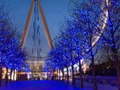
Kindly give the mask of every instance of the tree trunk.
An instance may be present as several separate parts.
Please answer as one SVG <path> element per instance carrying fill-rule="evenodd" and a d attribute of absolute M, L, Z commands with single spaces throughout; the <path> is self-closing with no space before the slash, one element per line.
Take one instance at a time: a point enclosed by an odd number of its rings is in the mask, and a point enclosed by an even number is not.
<path fill-rule="evenodd" d="M 17 73 L 16 75 L 16 70 L 13 70 L 13 80 L 16 81 L 16 77 Z M 26 73 L 24 79 L 26 79 L 27 75 L 26 77 Z"/>
<path fill-rule="evenodd" d="M 47 78 L 46 78 L 48 81 L 48 72 L 46 72 Z"/>
<path fill-rule="evenodd" d="M 79 68 L 80 80 L 80 88 L 83 88 L 83 73 L 81 67 L 81 63 L 79 59 Z"/>
<path fill-rule="evenodd" d="M 5 83 L 7 86 L 8 82 L 8 68 L 6 68 L 6 72 Z"/>
<path fill-rule="evenodd" d="M 60 80 L 60 70 L 58 68 L 58 80 Z"/>
<path fill-rule="evenodd" d="M 94 59 L 94 55 L 92 54 L 91 53 L 92 61 L 92 70 L 93 82 L 93 88 L 94 90 L 98 90 L 96 78 L 95 69 Z"/>
<path fill-rule="evenodd" d="M 0 67 L 0 88 L 2 84 L 2 67 Z"/>
<path fill-rule="evenodd" d="M 12 74 L 12 70 L 11 68 L 10 75 L 10 81 L 12 81 L 11 78 Z"/>
<path fill-rule="evenodd" d="M 52 72 L 52 80 L 54 80 L 54 75 L 55 77 L 54 73 L 54 69 Z"/>
<path fill-rule="evenodd" d="M 10 81 L 12 81 L 12 74 L 13 70 L 11 68 L 10 77 Z"/>
<path fill-rule="evenodd" d="M 13 70 L 13 82 L 15 78 L 15 70 Z"/>
<path fill-rule="evenodd" d="M 74 75 L 74 66 L 72 64 L 72 84 L 75 84 L 75 81 L 74 78 L 75 80 Z"/>
<path fill-rule="evenodd" d="M 57 70 L 57 75 L 56 79 L 58 80 L 59 74 L 59 70 Z"/>
<path fill-rule="evenodd" d="M 64 80 L 64 75 L 65 77 L 64 70 L 65 69 L 60 70 L 62 71 L 62 80 Z"/>
<path fill-rule="evenodd" d="M 93 64 L 93 82 L 94 90 L 98 90 L 96 78 L 95 71 L 95 66 Z"/>
<path fill-rule="evenodd" d="M 69 76 L 68 67 L 66 67 L 67 71 L 67 77 L 66 75 L 67 78 L 68 83 L 69 81 Z"/>

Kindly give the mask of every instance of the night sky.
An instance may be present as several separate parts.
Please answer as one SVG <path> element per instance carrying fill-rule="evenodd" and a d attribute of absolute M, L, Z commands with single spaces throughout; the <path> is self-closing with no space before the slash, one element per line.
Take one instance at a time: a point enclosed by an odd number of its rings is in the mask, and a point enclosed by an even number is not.
<path fill-rule="evenodd" d="M 69 0 L 41 0 L 42 2 L 42 6 L 44 10 L 44 11 L 47 21 L 52 38 L 53 40 L 55 36 L 59 33 L 60 27 L 64 24 L 65 20 L 65 16 L 66 18 L 68 14 L 68 10 L 70 2 Z M 17 28 L 17 32 L 21 35 L 21 33 L 23 30 L 23 29 L 25 22 L 29 7 L 30 7 L 31 1 L 32 0 L 0 0 L 0 4 L 4 5 L 5 11 L 9 13 L 9 15 L 13 23 Z M 46 55 L 49 50 L 46 39 L 43 32 L 42 31 L 41 29 L 41 34 L 40 39 L 41 37 L 41 43 L 40 47 L 42 48 L 42 54 L 40 55 L 45 56 L 46 56 Z M 31 44 L 30 35 L 29 35 L 27 39 L 27 41 L 25 46 L 29 52 L 30 51 L 32 50 L 30 49 L 35 47 Z"/>

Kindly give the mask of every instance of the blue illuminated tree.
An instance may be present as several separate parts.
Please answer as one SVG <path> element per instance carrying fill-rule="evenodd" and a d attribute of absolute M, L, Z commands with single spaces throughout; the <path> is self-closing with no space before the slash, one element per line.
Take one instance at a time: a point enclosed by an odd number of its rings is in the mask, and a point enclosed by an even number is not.
<path fill-rule="evenodd" d="M 54 49 L 51 50 L 48 56 L 49 58 L 50 56 L 49 61 L 49 63 L 50 61 L 52 65 L 50 66 L 56 66 L 54 68 L 61 70 L 63 72 L 63 76 L 64 76 L 64 72 L 63 69 L 66 68 L 67 70 L 67 78 L 68 76 L 68 68 L 71 64 L 73 67 L 73 63 L 75 63 L 75 60 L 72 59 L 71 56 L 72 58 L 71 51 L 73 48 L 71 46 L 72 44 L 71 39 L 71 35 L 69 35 L 70 31 L 69 33 L 64 32 L 60 32 L 62 33 L 59 35 L 59 38 L 55 40 L 55 44 L 54 47 L 55 45 Z"/>
<path fill-rule="evenodd" d="M 82 58 L 91 60 L 91 67 L 93 72 L 93 76 L 95 77 L 94 64 L 94 59 L 96 48 L 93 49 L 94 46 L 92 45 L 94 40 L 93 36 L 94 37 L 97 36 L 100 31 L 100 24 L 103 23 L 103 17 L 100 15 L 103 14 L 104 16 L 103 6 L 101 9 L 101 3 L 103 3 L 98 1 L 92 0 L 90 0 L 86 2 L 80 2 L 80 5 L 79 2 L 75 3 L 75 8 L 74 6 L 73 12 L 68 22 L 68 28 L 73 29 L 73 31 L 72 31 L 71 35 L 73 35 L 73 37 L 74 41 L 75 41 L 74 43 L 75 47 L 80 47 L 79 48 L 79 50 L 76 49 L 75 51 L 76 51 L 79 58 L 82 57 Z M 95 90 L 97 89 L 96 85 L 96 81 L 94 77 L 94 88 Z M 75 42 L 79 43 L 81 44 L 76 45 L 75 46 Z M 74 35 L 72 34 L 74 34 L 73 32 L 77 32 L 77 33 Z M 82 59 L 78 59 L 78 61 L 81 62 L 80 60 Z M 81 67 L 80 63 L 79 63 L 80 67 L 79 68 Z M 82 73 L 81 71 L 80 69 L 80 73 Z M 77 31 L 78 30 L 79 30 L 78 33 Z M 77 37 L 78 34 L 78 39 Z M 81 86 L 82 88 L 82 83 Z"/>
<path fill-rule="evenodd" d="M 119 58 L 120 42 L 120 38 L 119 40 L 120 36 L 120 12 L 119 14 L 120 10 L 120 1 L 116 0 L 110 0 L 109 3 L 108 11 L 109 15 L 106 28 L 105 31 L 105 32 L 102 38 L 103 44 L 105 47 L 108 47 L 108 53 L 110 58 L 113 62 L 113 65 L 116 65 L 114 66 L 116 69 L 118 78 L 118 82 L 119 84 L 117 85 L 120 86 L 120 64 L 118 63 L 120 63 Z M 120 90 L 120 87 L 119 88 L 119 90 Z"/>
<path fill-rule="evenodd" d="M 60 36 L 57 36 L 60 38 L 57 41 L 56 45 L 55 46 L 57 52 L 57 50 L 60 51 L 60 49 L 62 53 L 60 57 L 62 59 L 57 59 L 62 62 L 60 62 L 55 62 L 59 64 L 59 63 L 64 62 L 62 63 L 67 63 L 65 62 L 67 59 L 68 65 L 68 66 L 72 66 L 72 76 L 74 80 L 74 69 L 73 65 L 79 62 L 79 69 L 81 69 L 81 65 L 80 65 L 81 60 L 83 57 L 86 58 L 85 55 L 85 54 L 89 52 L 89 54 L 92 58 L 91 60 L 93 65 L 91 66 L 94 66 L 94 54 L 92 48 L 92 39 L 93 35 L 96 35 L 96 30 L 98 33 L 99 29 L 98 26 L 101 16 L 100 18 L 100 14 L 102 11 L 102 10 L 98 8 L 100 8 L 99 4 L 95 2 L 93 3 L 92 1 L 88 3 L 86 3 L 80 8 L 76 7 L 73 11 L 72 15 L 67 21 L 67 26 L 64 30 L 66 31 L 61 32 Z M 63 64 L 59 66 L 64 66 L 64 64 Z M 56 55 L 55 52 L 54 54 Z M 55 59 L 56 61 L 56 56 Z M 94 4 L 96 5 L 93 5 Z M 57 56 L 58 58 L 58 55 Z M 81 70 L 80 71 L 81 73 Z"/>
<path fill-rule="evenodd" d="M 48 60 L 47 58 L 49 64 L 53 70 L 58 70 L 58 69 L 62 71 L 63 71 L 64 68 L 67 67 L 67 66 L 69 62 L 68 63 L 66 59 L 65 61 L 64 50 L 63 52 L 62 48 L 59 47 L 55 47 L 55 48 L 51 50 L 48 56 Z"/>
<path fill-rule="evenodd" d="M 0 23 L 0 67 L 6 67 L 8 72 L 8 69 L 11 69 L 12 71 L 16 70 L 19 71 L 17 70 L 22 70 L 22 68 L 26 63 L 25 64 L 26 56 L 24 50 L 23 52 L 19 45 L 19 40 L 17 39 L 12 31 L 13 29 L 12 30 L 11 26 L 8 21 L 4 19 L 2 20 L 1 18 Z M 7 78 L 6 79 L 9 77 L 6 75 Z"/>
<path fill-rule="evenodd" d="M 120 83 L 120 72 L 119 67 L 120 69 L 119 60 L 119 53 L 118 55 L 119 51 L 120 42 L 119 39 L 120 35 L 119 31 L 120 32 L 119 28 L 120 24 L 119 21 L 120 21 L 119 19 L 120 15 L 119 10 L 120 12 L 120 2 L 116 0 L 112 0 L 108 3 L 109 5 L 107 6 L 106 4 L 103 8 L 103 10 L 107 11 L 106 10 L 107 8 L 108 12 L 108 17 L 107 17 L 108 19 L 107 24 L 106 26 L 104 35 L 101 40 L 103 41 L 105 46 L 109 47 L 110 55 L 112 59 L 113 60 L 115 61 L 117 73 L 119 81 L 119 82 Z M 85 52 L 88 52 L 87 55 L 92 62 L 92 66 L 94 70 L 94 58 L 95 54 L 93 53 L 94 51 L 94 49 L 92 45 L 93 38 L 91 38 L 95 35 L 100 35 L 98 34 L 97 34 L 101 29 L 99 27 L 98 28 L 99 24 L 103 24 L 103 23 L 105 19 L 106 18 L 102 18 L 99 16 L 96 15 L 100 15 L 100 14 L 96 12 L 95 14 L 92 9 L 92 8 L 87 9 L 89 8 L 87 7 L 82 7 L 86 9 L 82 10 L 80 11 L 82 12 L 77 12 L 81 10 L 76 11 L 74 15 L 75 15 L 76 21 L 74 21 L 74 22 L 76 26 L 71 25 L 74 27 L 81 27 L 79 28 L 84 27 L 81 29 L 81 33 L 83 29 L 83 50 L 85 50 Z M 94 7 L 93 7 L 93 9 L 98 9 Z M 89 3 L 87 6 L 90 5 Z M 97 16 L 97 18 L 94 17 Z M 103 15 L 104 17 L 104 12 Z M 120 86 L 120 84 L 119 83 L 119 86 Z M 96 30 L 97 32 L 96 34 Z M 100 20 L 102 21 L 99 21 Z M 96 47 L 95 48 L 96 50 Z"/>

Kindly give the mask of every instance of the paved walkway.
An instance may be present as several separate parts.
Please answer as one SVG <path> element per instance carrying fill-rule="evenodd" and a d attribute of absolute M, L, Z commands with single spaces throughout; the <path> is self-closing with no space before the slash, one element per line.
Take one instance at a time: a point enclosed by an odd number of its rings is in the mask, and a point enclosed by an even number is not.
<path fill-rule="evenodd" d="M 84 89 L 76 88 L 61 81 L 49 81 L 43 80 L 45 81 L 22 81 L 12 82 L 5 87 L 0 88 L 0 90 L 92 90 L 87 88 L 88 89 Z"/>

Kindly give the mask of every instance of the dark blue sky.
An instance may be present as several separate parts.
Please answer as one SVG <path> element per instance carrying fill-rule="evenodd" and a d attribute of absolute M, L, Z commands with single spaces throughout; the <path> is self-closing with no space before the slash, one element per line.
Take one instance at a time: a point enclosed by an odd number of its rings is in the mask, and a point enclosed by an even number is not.
<path fill-rule="evenodd" d="M 59 31 L 60 26 L 63 24 L 64 24 L 64 20 L 65 18 L 68 14 L 69 0 L 41 0 L 42 2 L 42 6 L 44 10 L 45 14 L 48 24 L 50 32 L 52 36 L 52 39 L 56 36 Z M 12 21 L 17 28 L 18 28 L 18 32 L 21 33 L 23 31 L 23 27 L 25 23 L 25 21 L 28 11 L 31 1 L 32 0 L 0 0 L 0 4 L 3 4 L 5 6 L 5 10 L 7 13 L 8 11 L 10 16 L 12 20 Z M 40 38 L 41 38 L 41 48 L 43 49 L 42 54 L 46 54 L 49 51 L 46 39 L 45 40 L 44 34 L 41 29 L 41 32 L 42 34 Z M 26 45 L 27 48 L 29 49 L 33 47 L 30 42 L 29 37 L 28 37 Z"/>

